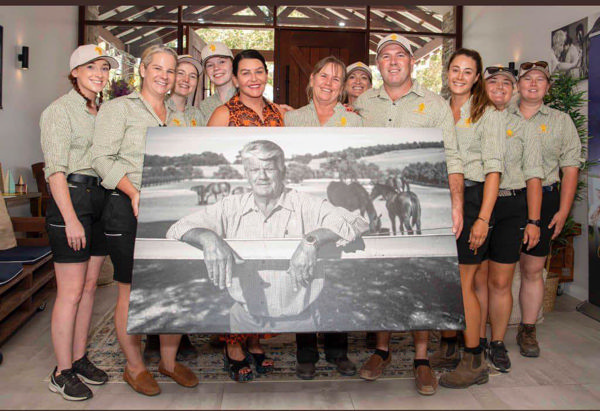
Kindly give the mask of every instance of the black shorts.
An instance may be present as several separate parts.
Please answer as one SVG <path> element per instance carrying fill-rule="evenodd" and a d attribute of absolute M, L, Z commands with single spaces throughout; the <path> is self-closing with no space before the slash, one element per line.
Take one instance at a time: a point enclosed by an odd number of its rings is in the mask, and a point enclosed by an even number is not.
<path fill-rule="evenodd" d="M 519 261 L 525 226 L 527 222 L 527 202 L 525 189 L 514 196 L 498 197 L 494 209 L 495 223 L 490 236 L 490 243 L 488 251 L 489 260 L 499 263 L 508 264 L 512 264 Z"/>
<path fill-rule="evenodd" d="M 490 235 L 492 231 L 494 223 L 494 212 L 490 219 L 490 227 L 485 241 L 477 250 L 476 255 L 469 247 L 468 242 L 471 228 L 477 219 L 481 206 L 483 198 L 483 192 L 484 184 L 482 183 L 477 185 L 469 187 L 465 187 L 464 194 L 463 223 L 463 229 L 460 236 L 457 240 L 458 260 L 460 264 L 479 264 L 483 261 L 488 249 L 490 240 Z"/>
<path fill-rule="evenodd" d="M 550 252 L 550 242 L 555 228 L 549 229 L 548 227 L 553 217 L 559 209 L 560 205 L 560 193 L 556 188 L 552 191 L 544 191 L 542 197 L 541 214 L 540 241 L 534 248 L 527 250 L 525 246 L 522 248 L 522 252 L 529 255 L 540 257 L 546 257 Z"/>
<path fill-rule="evenodd" d="M 82 183 L 67 182 L 72 205 L 78 218 L 85 230 L 86 246 L 78 251 L 73 250 L 68 243 L 65 230 L 65 222 L 54 199 L 50 197 L 46 213 L 46 229 L 53 254 L 54 261 L 60 263 L 76 263 L 88 261 L 91 256 L 107 256 L 107 248 L 101 219 L 107 190 L 100 186 L 87 185 Z"/>
<path fill-rule="evenodd" d="M 114 280 L 123 283 L 131 283 L 133 266 L 133 261 L 135 240 L 137 225 L 137 220 L 133 213 L 130 199 L 126 194 L 119 190 L 108 190 L 103 216 L 102 217 L 108 249 L 114 268 Z"/>

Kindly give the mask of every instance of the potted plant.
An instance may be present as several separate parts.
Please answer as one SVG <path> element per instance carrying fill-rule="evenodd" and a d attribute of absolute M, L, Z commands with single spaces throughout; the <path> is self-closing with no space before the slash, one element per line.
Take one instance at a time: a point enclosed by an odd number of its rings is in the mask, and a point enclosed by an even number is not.
<path fill-rule="evenodd" d="M 584 97 L 585 91 L 577 90 L 577 83 L 583 79 L 572 77 L 566 73 L 558 73 L 553 76 L 552 86 L 545 99 L 545 104 L 551 107 L 569 114 L 575 125 L 581 141 L 582 149 L 582 157 L 586 158 L 589 137 L 586 126 L 587 116 L 581 112 L 581 108 L 589 101 Z M 559 236 L 552 241 L 550 260 L 548 265 L 549 277 L 551 272 L 559 276 L 560 283 L 573 281 L 574 253 L 573 238 L 581 234 L 581 224 L 574 221 L 571 211 Z M 586 181 L 578 180 L 574 202 L 581 201 L 586 188 Z M 586 170 L 594 163 L 586 160 L 581 167 L 582 172 Z"/>

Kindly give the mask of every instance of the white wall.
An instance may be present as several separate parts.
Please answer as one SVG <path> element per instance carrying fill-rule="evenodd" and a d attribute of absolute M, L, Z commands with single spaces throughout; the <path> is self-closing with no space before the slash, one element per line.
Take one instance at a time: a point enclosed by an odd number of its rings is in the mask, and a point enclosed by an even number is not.
<path fill-rule="evenodd" d="M 4 170 L 9 169 L 18 177 L 21 173 L 26 179 L 30 191 L 35 191 L 37 186 L 31 172 L 31 164 L 38 162 L 43 160 L 40 144 L 39 118 L 44 108 L 71 88 L 67 79 L 69 57 L 77 45 L 78 14 L 76 6 L 61 7 L 57 6 L 0 6 L 0 23 L 3 27 L 3 79 L 2 104 L 3 108 L 0 112 L 0 161 Z M 29 70 L 17 69 L 17 46 L 29 46 Z M 28 212 L 29 207 L 20 207 L 16 210 L 10 209 L 11 215 L 21 215 Z"/>
<path fill-rule="evenodd" d="M 525 61 L 549 60 L 551 31 L 562 27 L 580 19 L 600 13 L 600 6 L 464 6 L 463 46 L 479 51 L 484 61 L 484 65 L 502 64 L 506 65 L 511 61 L 518 63 Z M 575 205 L 574 212 L 575 220 L 582 223 L 583 234 L 575 239 L 575 269 L 574 282 L 566 285 L 565 292 L 581 300 L 588 299 L 588 282 L 587 199 Z M 587 91 L 587 80 L 579 85 Z"/>

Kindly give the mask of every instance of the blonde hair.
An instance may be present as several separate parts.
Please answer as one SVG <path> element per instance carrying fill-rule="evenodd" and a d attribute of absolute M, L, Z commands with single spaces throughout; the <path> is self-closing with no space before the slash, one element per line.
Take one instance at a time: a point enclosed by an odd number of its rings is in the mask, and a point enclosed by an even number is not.
<path fill-rule="evenodd" d="M 143 88 L 143 78 L 141 75 L 141 68 L 143 64 L 145 70 L 152 60 L 153 56 L 158 53 L 165 53 L 169 54 L 173 56 L 177 66 L 178 59 L 177 53 L 171 48 L 160 44 L 156 44 L 146 48 L 143 52 L 140 58 L 140 66 L 138 70 L 140 78 L 140 88 Z"/>
<path fill-rule="evenodd" d="M 346 67 L 345 63 L 336 57 L 331 55 L 318 61 L 315 65 L 309 77 L 311 78 L 322 70 L 326 65 L 330 63 L 341 68 L 342 72 L 341 84 L 341 88 L 340 93 L 338 97 L 338 101 L 343 101 L 345 97 L 346 92 L 344 87 L 346 79 Z M 309 101 L 313 99 L 313 89 L 309 82 L 306 89 L 307 96 Z"/>

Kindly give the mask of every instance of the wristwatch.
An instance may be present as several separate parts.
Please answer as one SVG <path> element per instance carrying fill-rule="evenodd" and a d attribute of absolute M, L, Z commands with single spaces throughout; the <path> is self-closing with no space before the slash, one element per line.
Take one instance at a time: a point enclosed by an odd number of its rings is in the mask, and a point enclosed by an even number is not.
<path fill-rule="evenodd" d="M 315 246 L 316 248 L 317 242 L 317 238 L 313 235 L 308 235 L 303 238 L 303 244 L 309 246 Z"/>
<path fill-rule="evenodd" d="M 527 222 L 527 224 L 532 224 L 538 227 L 541 227 L 541 220 L 536 220 L 528 219 Z"/>

